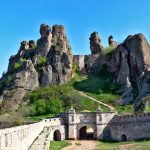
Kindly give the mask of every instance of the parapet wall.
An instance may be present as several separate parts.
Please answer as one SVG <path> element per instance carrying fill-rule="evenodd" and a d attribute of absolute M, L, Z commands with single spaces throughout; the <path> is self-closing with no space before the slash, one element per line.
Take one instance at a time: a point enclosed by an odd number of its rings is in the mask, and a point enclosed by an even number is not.
<path fill-rule="evenodd" d="M 44 126 L 44 122 L 42 120 L 41 122 L 28 125 L 25 125 L 11 128 L 1 129 L 0 132 L 0 150 L 28 150 L 32 143 L 42 131 Z"/>
<path fill-rule="evenodd" d="M 146 121 L 146 122 L 150 121 L 150 113 L 143 113 L 139 114 L 134 114 L 130 115 L 118 116 L 116 115 L 113 120 L 113 122 L 125 123 L 130 122 L 139 122 Z"/>
<path fill-rule="evenodd" d="M 64 122 L 63 118 L 62 118 L 58 117 L 60 118 L 51 118 L 42 120 L 45 122 L 45 127 L 46 127 L 49 126 L 47 127 L 54 126 L 58 126 L 64 124 Z"/>

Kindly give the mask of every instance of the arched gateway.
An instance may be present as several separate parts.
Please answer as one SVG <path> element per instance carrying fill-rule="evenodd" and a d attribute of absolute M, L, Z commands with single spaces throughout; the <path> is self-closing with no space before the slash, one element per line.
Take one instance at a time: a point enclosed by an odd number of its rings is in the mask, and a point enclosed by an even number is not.
<path fill-rule="evenodd" d="M 104 134 L 103 133 L 104 130 L 108 124 L 108 122 L 112 119 L 115 114 L 114 112 L 106 113 L 102 113 L 101 109 L 99 107 L 96 112 L 91 112 L 87 111 L 81 112 L 76 112 L 75 109 L 71 108 L 68 113 L 68 139 L 80 139 L 80 140 L 84 139 L 88 140 L 93 139 L 103 139 Z"/>
<path fill-rule="evenodd" d="M 68 112 L 62 113 L 53 118 L 50 118 L 45 120 L 47 128 L 47 130 L 49 134 L 50 140 L 54 140 L 57 141 L 66 139 L 70 139 L 75 140 L 73 139 L 85 140 L 104 139 L 111 139 L 110 128 L 109 123 L 116 113 L 114 112 L 108 112 L 106 113 L 102 112 L 100 108 L 97 109 L 96 112 L 85 111 L 81 112 L 76 112 L 74 108 L 72 107 Z"/>
<path fill-rule="evenodd" d="M 53 140 L 57 141 L 61 141 L 61 132 L 58 130 L 56 130 L 54 131 Z"/>
<path fill-rule="evenodd" d="M 88 126 L 84 126 L 80 128 L 79 131 L 79 139 L 82 140 L 93 140 L 95 138 L 94 133 L 95 132 L 93 128 Z"/>

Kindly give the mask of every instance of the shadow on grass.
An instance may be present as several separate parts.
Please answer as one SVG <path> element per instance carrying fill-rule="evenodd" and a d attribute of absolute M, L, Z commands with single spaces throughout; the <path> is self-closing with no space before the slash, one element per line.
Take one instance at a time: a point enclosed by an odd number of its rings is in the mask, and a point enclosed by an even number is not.
<path fill-rule="evenodd" d="M 74 82 L 73 86 L 76 90 L 83 91 L 88 93 L 99 94 L 105 93 L 108 94 L 106 93 L 114 94 L 114 93 L 118 88 L 119 85 L 115 84 L 114 82 L 115 78 L 114 74 L 111 73 L 107 71 L 103 71 L 103 69 L 101 72 L 93 73 L 88 74 L 86 79 L 79 81 Z"/>
<path fill-rule="evenodd" d="M 150 141 L 150 138 L 141 138 L 143 139 L 139 139 L 128 141 L 123 141 L 109 140 L 103 140 L 103 139 L 98 141 L 100 141 L 100 142 L 104 143 L 108 144 L 107 143 L 111 144 L 112 143 L 126 143 L 137 142 Z"/>

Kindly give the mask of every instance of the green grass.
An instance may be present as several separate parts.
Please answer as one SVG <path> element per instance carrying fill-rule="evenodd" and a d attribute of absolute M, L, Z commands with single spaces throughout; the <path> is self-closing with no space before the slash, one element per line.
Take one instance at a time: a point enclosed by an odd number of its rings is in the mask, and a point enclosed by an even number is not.
<path fill-rule="evenodd" d="M 130 114 L 134 112 L 134 110 L 132 105 L 122 106 L 119 105 L 119 100 L 121 96 L 121 95 L 116 92 L 118 91 L 121 86 L 114 83 L 113 81 L 115 78 L 116 77 L 112 74 L 104 70 L 98 73 L 94 73 L 87 75 L 79 75 L 77 74 L 75 75 L 73 80 L 72 81 L 72 85 L 76 90 L 85 92 L 88 95 L 102 102 L 112 106 L 117 110 L 119 114 Z"/>
<path fill-rule="evenodd" d="M 114 107 L 119 113 L 120 114 L 128 114 L 133 113 L 133 106 L 131 105 L 123 106 L 119 106 L 118 100 L 120 99 L 120 95 L 115 92 L 120 88 L 120 85 L 116 85 L 113 81 L 115 77 L 114 75 L 106 71 L 106 69 L 104 65 L 102 71 L 98 73 L 94 73 L 87 75 L 81 74 L 83 75 L 77 74 L 76 73 L 69 83 L 62 85 L 52 85 L 48 87 L 44 88 L 37 88 L 37 89 L 33 91 L 28 93 L 24 98 L 25 102 L 29 100 L 29 105 L 32 111 L 29 118 L 33 120 L 39 120 L 44 118 L 48 116 L 47 114 L 55 114 L 53 115 L 63 112 L 68 111 L 72 105 L 76 110 L 77 111 L 85 111 L 83 110 L 95 111 L 98 107 L 99 104 L 79 94 L 78 91 L 82 91 L 86 93 L 88 95 L 94 98 Z M 110 111 L 106 106 L 100 105 L 104 112 L 106 112 Z M 38 100 L 41 103 L 37 103 Z"/>
<path fill-rule="evenodd" d="M 33 91 L 28 93 L 24 98 L 24 100 L 29 102 L 28 105 L 30 108 L 30 116 L 35 116 L 30 118 L 34 120 L 42 119 L 40 118 L 42 117 L 35 117 L 41 115 L 45 116 L 43 118 L 47 116 L 47 114 L 58 114 L 62 112 L 68 111 L 72 105 L 76 110 L 77 111 L 83 111 L 85 110 L 94 111 L 98 108 L 98 104 L 90 99 L 83 96 L 78 93 L 78 91 L 82 91 L 88 95 L 102 102 L 112 106 L 117 110 L 119 114 L 129 114 L 134 112 L 133 107 L 132 105 L 122 106 L 119 105 L 119 100 L 121 96 L 116 92 L 121 88 L 121 85 L 119 85 L 114 82 L 115 80 L 115 75 L 109 72 L 105 63 L 102 67 L 100 72 L 88 74 L 89 75 L 81 74 L 74 74 L 74 76 L 69 83 L 68 83 L 61 85 L 52 85 L 48 87 L 42 88 L 44 87 L 40 87 Z M 110 111 L 106 106 L 100 105 L 104 112 L 106 112 Z"/>
<path fill-rule="evenodd" d="M 70 145 L 71 145 L 71 143 L 67 141 L 51 141 L 50 144 L 50 149 L 48 150 L 61 150 L 61 149 Z"/>
<path fill-rule="evenodd" d="M 114 50 L 115 52 L 115 47 L 111 47 L 109 46 L 105 48 L 103 48 L 103 53 L 107 55 L 108 55 L 111 54 L 109 55 L 113 54 Z"/>
<path fill-rule="evenodd" d="M 103 141 L 99 141 L 99 145 L 98 143 L 96 150 L 149 150 L 150 148 L 150 140 L 141 140 L 137 141 L 139 140 L 135 141 L 121 142 L 115 142 L 111 141 L 109 142 Z"/>
<path fill-rule="evenodd" d="M 79 94 L 77 90 L 73 87 L 74 82 L 75 84 L 74 78 L 73 80 L 66 84 L 62 85 L 54 85 L 44 88 L 39 88 L 33 91 L 28 93 L 24 98 L 25 101 L 29 101 L 28 107 L 30 107 L 30 113 L 27 113 L 31 116 L 35 116 L 30 118 L 33 119 L 41 119 L 41 117 L 37 117 L 40 115 L 47 116 L 47 114 L 56 114 L 67 111 L 73 106 L 76 110 L 77 111 L 85 111 L 83 110 L 95 111 L 98 107 L 98 106 L 97 102 L 95 102 Z M 100 105 L 104 112 L 108 112 L 109 111 L 107 107 L 102 105 Z M 36 102 L 40 101 L 39 102 L 39 103 Z"/>

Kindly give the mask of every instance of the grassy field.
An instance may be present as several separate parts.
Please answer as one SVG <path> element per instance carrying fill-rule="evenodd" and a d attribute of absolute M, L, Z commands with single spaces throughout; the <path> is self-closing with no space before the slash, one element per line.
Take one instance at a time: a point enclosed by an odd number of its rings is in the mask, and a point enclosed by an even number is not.
<path fill-rule="evenodd" d="M 136 141 L 120 142 L 111 142 L 99 141 L 99 145 L 98 143 L 96 150 L 150 150 L 150 140 L 140 140 L 142 141 L 138 140 L 140 141 Z"/>
<path fill-rule="evenodd" d="M 70 145 L 72 144 L 67 141 L 51 141 L 50 144 L 50 149 L 48 150 L 60 150 L 65 147 Z"/>

